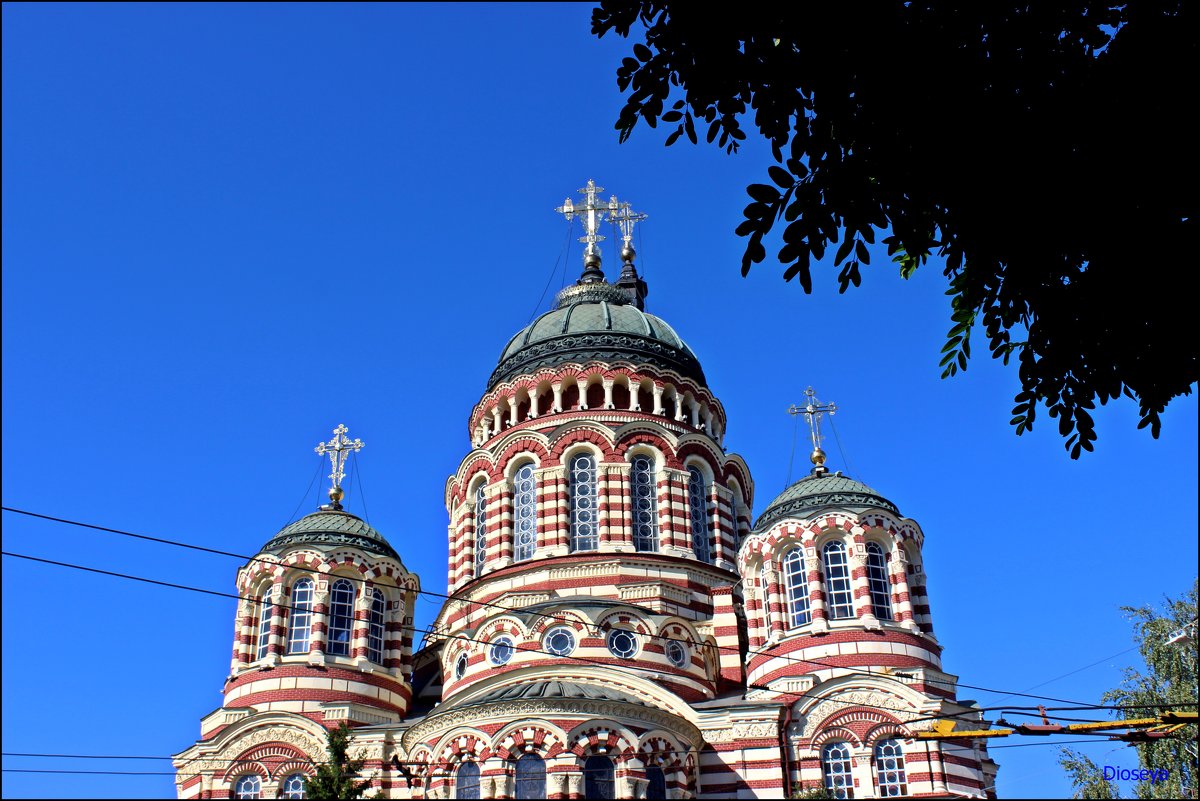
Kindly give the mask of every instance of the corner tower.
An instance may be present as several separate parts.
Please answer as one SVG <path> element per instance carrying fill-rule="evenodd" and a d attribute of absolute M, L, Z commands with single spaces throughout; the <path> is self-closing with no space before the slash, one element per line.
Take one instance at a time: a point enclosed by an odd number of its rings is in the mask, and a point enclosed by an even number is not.
<path fill-rule="evenodd" d="M 303 797 L 304 783 L 325 756 L 325 730 L 345 722 L 354 727 L 397 724 L 406 717 L 411 702 L 412 642 L 412 611 L 419 586 L 417 577 L 407 571 L 395 550 L 375 528 L 343 508 L 341 482 L 346 454 L 363 446 L 360 440 L 347 440 L 345 426 L 338 426 L 331 441 L 319 445 L 316 452 L 330 456 L 333 467 L 330 503 L 278 531 L 237 573 L 238 596 L 230 674 L 225 680 L 223 705 L 201 721 L 201 741 L 175 757 L 179 798 L 263 797 Z M 364 741 L 373 757 L 367 769 L 384 770 L 382 750 Z"/>

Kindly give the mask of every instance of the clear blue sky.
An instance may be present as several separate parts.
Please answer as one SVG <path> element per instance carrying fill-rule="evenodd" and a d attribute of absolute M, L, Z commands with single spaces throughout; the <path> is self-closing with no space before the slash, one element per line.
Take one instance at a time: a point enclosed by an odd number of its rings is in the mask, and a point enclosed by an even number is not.
<path fill-rule="evenodd" d="M 648 309 L 671 322 L 697 353 L 729 416 L 728 445 L 746 458 L 756 481 L 756 513 L 786 484 L 794 423 L 784 411 L 811 384 L 840 407 L 831 464 L 876 487 L 924 526 L 932 610 L 947 669 L 969 684 L 1020 691 L 1102 659 L 1101 663 L 1038 689 L 1051 696 L 1094 702 L 1133 659 L 1129 629 L 1117 606 L 1153 603 L 1190 587 L 1197 564 L 1197 403 L 1192 395 L 1167 412 L 1160 441 L 1139 430 L 1131 403 L 1100 410 L 1098 453 L 1072 463 L 1046 415 L 1021 439 L 1007 425 L 1017 375 L 980 354 L 965 375 L 943 382 L 936 364 L 950 315 L 938 265 L 904 283 L 878 251 L 861 288 L 838 296 L 833 268 L 819 270 L 811 297 L 766 263 L 740 278 L 741 239 L 734 236 L 748 183 L 763 179 L 769 156 L 758 146 L 731 158 L 712 147 L 661 146 L 665 133 L 643 128 L 621 146 L 612 127 L 621 103 L 613 74 L 628 44 L 589 36 L 590 5 L 37 5 L 3 6 L 3 504 L 249 554 L 318 496 L 303 497 L 317 466 L 312 447 L 342 421 L 367 443 L 348 504 L 386 534 L 428 589 L 445 590 L 444 482 L 470 447 L 465 423 L 506 340 L 528 321 L 563 249 L 566 224 L 551 211 L 590 177 L 648 214 L 638 257 L 650 286 Z M 3 559 L 3 740 L 5 752 L 170 755 L 196 740 L 199 718 L 219 705 L 232 644 L 234 601 L 7 559 Z M 3 514 L 5 550 L 231 592 L 238 561 Z M 5 797 L 153 797 L 173 794 L 171 777 L 4 775 Z M 1002 797 L 1069 795 L 1052 746 L 997 750 Z M 10 759 L 3 767 L 170 771 L 169 763 Z M 1099 743 L 1086 750 L 1102 763 L 1133 766 L 1134 754 Z M 437 606 L 421 601 L 416 625 L 427 626 Z M 568 281 L 579 272 L 577 244 L 566 259 Z M 997 694 L 963 690 L 987 706 Z"/>

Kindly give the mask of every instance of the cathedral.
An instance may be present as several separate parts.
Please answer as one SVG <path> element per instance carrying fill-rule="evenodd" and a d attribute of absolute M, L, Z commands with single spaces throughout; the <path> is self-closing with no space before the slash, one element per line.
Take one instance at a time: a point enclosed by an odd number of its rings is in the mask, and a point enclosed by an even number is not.
<path fill-rule="evenodd" d="M 449 548 L 447 590 L 425 591 L 384 535 L 342 507 L 345 456 L 361 446 L 342 425 L 318 449 L 333 465 L 330 502 L 272 535 L 237 575 L 238 606 L 223 705 L 202 719 L 199 740 L 174 758 L 179 798 L 304 798 L 307 779 L 326 758 L 326 731 L 345 723 L 352 727 L 350 756 L 364 758 L 365 796 L 404 799 L 661 799 L 994 797 L 996 768 L 982 739 L 921 739 L 942 720 L 962 729 L 986 728 L 977 705 L 956 700 L 956 676 L 943 671 L 923 569 L 924 531 L 891 500 L 858 480 L 827 469 L 820 441 L 821 414 L 831 411 L 811 394 L 804 408 L 813 435 L 812 470 L 753 515 L 754 484 L 744 459 L 725 450 L 726 412 L 708 385 L 699 359 L 670 324 L 646 310 L 647 285 L 637 272 L 630 234 L 642 216 L 589 182 L 582 199 L 557 210 L 586 231 L 582 275 L 540 316 L 505 343 L 482 396 L 468 414 L 464 457 L 445 485 Z M 603 220 L 623 233 L 619 274 L 610 284 L 602 267 L 598 231 Z M 414 603 L 423 592 L 444 602 L 429 630 L 414 628 Z"/>

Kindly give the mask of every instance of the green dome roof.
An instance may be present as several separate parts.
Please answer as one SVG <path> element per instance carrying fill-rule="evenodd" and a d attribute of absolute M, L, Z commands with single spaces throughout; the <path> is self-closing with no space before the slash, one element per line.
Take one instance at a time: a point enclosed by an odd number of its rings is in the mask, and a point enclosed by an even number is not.
<path fill-rule="evenodd" d="M 359 518 L 344 511 L 331 509 L 321 509 L 284 527 L 261 549 L 266 552 L 278 553 L 290 548 L 305 545 L 315 545 L 326 549 L 336 547 L 354 547 L 378 555 L 390 557 L 400 562 L 399 555 L 379 532 Z"/>
<path fill-rule="evenodd" d="M 867 485 L 839 474 L 813 474 L 794 482 L 769 504 L 754 526 L 756 530 L 763 529 L 784 518 L 809 516 L 813 510 L 824 507 L 837 507 L 859 512 L 871 509 L 883 509 L 899 516 L 899 510 L 895 505 Z"/>
<path fill-rule="evenodd" d="M 542 315 L 520 331 L 508 342 L 488 383 L 489 390 L 499 383 L 540 368 L 570 361 L 628 361 L 652 364 L 675 371 L 704 383 L 704 377 L 698 360 L 690 348 L 665 321 L 636 307 L 618 287 L 607 284 L 583 284 L 569 287 L 560 294 L 557 308 Z"/>

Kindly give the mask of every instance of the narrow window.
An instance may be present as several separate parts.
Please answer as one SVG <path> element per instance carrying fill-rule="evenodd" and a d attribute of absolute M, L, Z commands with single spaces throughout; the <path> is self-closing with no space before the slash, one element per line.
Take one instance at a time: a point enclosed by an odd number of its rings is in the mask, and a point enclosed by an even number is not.
<path fill-rule="evenodd" d="M 850 752 L 846 743 L 842 742 L 828 743 L 822 750 L 821 763 L 826 788 L 835 799 L 850 799 L 854 798 Z"/>
<path fill-rule="evenodd" d="M 703 475 L 697 467 L 689 467 L 689 502 L 691 522 L 692 548 L 697 559 L 706 563 L 711 562 L 710 536 L 708 527 L 707 512 L 706 489 Z"/>
<path fill-rule="evenodd" d="M 650 766 L 646 768 L 646 778 L 648 783 L 646 799 L 654 801 L 667 798 L 666 791 L 666 779 L 665 774 L 662 768 L 657 766 Z"/>
<path fill-rule="evenodd" d="M 332 585 L 330 596 L 331 600 L 329 618 L 329 636 L 327 649 L 329 654 L 345 656 L 350 655 L 351 631 L 353 616 L 354 588 L 348 580 L 340 579 Z"/>
<path fill-rule="evenodd" d="M 770 589 L 769 566 L 768 562 L 764 561 L 761 567 L 759 577 L 759 583 L 762 605 L 762 610 L 764 626 L 769 632 L 771 626 Z"/>
<path fill-rule="evenodd" d="M 486 559 L 487 535 L 487 515 L 486 510 L 485 483 L 481 482 L 476 489 L 475 498 L 475 575 L 478 576 L 482 574 Z"/>
<path fill-rule="evenodd" d="M 631 483 L 633 514 L 633 530 L 635 549 L 639 551 L 655 552 L 659 549 L 658 526 L 658 503 L 653 461 L 648 456 L 637 456 L 632 460 Z"/>
<path fill-rule="evenodd" d="M 313 605 L 313 580 L 305 578 L 296 582 L 292 588 L 289 632 L 288 639 L 288 654 L 303 654 L 309 652 L 312 613 Z"/>
<path fill-rule="evenodd" d="M 374 589 L 369 617 L 368 640 L 368 659 L 378 664 L 383 664 L 386 602 L 384 595 L 380 590 Z"/>
<path fill-rule="evenodd" d="M 732 531 L 734 551 L 738 551 L 740 544 L 740 532 L 738 494 L 736 487 L 731 487 L 732 492 L 730 506 L 732 521 Z"/>
<path fill-rule="evenodd" d="M 615 799 L 615 768 L 611 759 L 604 756 L 594 755 L 587 758 L 584 767 L 584 799 Z"/>
<path fill-rule="evenodd" d="M 238 779 L 235 785 L 235 798 L 242 799 L 257 799 L 261 798 L 262 785 L 260 776 L 254 775 L 247 775 Z"/>
<path fill-rule="evenodd" d="M 835 620 L 854 617 L 852 588 L 845 544 L 840 539 L 827 544 L 823 550 L 824 570 L 830 617 Z"/>
<path fill-rule="evenodd" d="M 518 469 L 515 476 L 514 511 L 514 560 L 520 561 L 532 558 L 536 548 L 536 483 L 534 477 L 534 469 L 532 463 L 527 463 Z"/>
<path fill-rule="evenodd" d="M 892 797 L 903 796 L 907 794 L 904 756 L 900 742 L 894 739 L 887 739 L 879 742 L 875 748 L 875 757 L 878 792 L 879 797 Z"/>
<path fill-rule="evenodd" d="M 479 779 L 480 775 L 478 764 L 472 761 L 466 760 L 460 763 L 455 774 L 454 791 L 454 797 L 458 799 L 480 799 Z"/>
<path fill-rule="evenodd" d="M 281 797 L 285 799 L 305 799 L 305 776 L 299 773 L 295 773 L 288 776 L 284 781 L 281 788 L 282 792 Z"/>
<path fill-rule="evenodd" d="M 580 454 L 571 459 L 569 477 L 570 509 L 570 542 L 572 551 L 589 551 L 598 549 L 598 537 L 596 491 L 596 460 L 591 454 Z"/>
<path fill-rule="evenodd" d="M 542 758 L 534 754 L 526 754 L 516 761 L 515 770 L 515 799 L 546 799 L 546 773 L 545 764 Z"/>
<path fill-rule="evenodd" d="M 259 609 L 257 652 L 256 659 L 264 659 L 269 652 L 270 636 L 274 605 L 267 600 L 270 596 L 270 589 L 266 589 L 263 594 L 262 599 L 258 605 Z"/>
<path fill-rule="evenodd" d="M 805 568 L 802 548 L 796 547 L 786 553 L 782 562 L 787 594 L 789 627 L 796 627 L 805 625 L 810 622 L 810 611 L 807 576 Z"/>
<path fill-rule="evenodd" d="M 887 566 L 887 560 L 882 547 L 875 543 L 868 543 L 867 548 L 867 570 L 872 604 L 876 617 L 881 620 L 892 620 L 891 589 Z"/>

